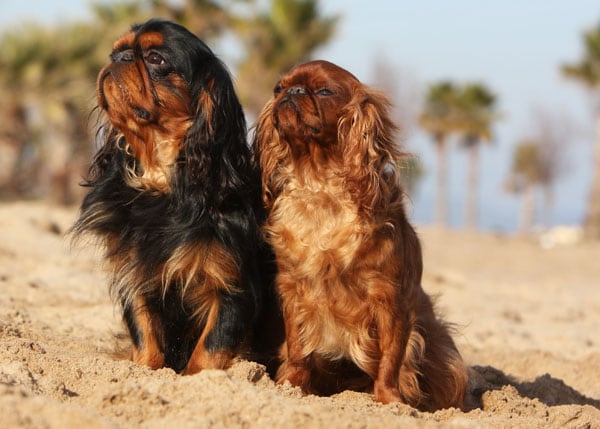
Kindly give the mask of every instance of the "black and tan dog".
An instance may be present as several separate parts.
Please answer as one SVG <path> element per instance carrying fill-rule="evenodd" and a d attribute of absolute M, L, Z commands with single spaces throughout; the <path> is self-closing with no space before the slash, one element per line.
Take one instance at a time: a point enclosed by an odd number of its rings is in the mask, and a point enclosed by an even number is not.
<path fill-rule="evenodd" d="M 269 252 L 260 237 L 259 228 L 263 215 L 260 200 L 260 180 L 253 166 L 246 138 L 246 122 L 228 71 L 204 43 L 183 27 L 167 21 L 153 20 L 135 26 L 115 43 L 108 63 L 100 72 L 97 84 L 97 95 L 104 122 L 97 133 L 102 145 L 94 159 L 87 182 L 90 189 L 82 204 L 80 217 L 73 228 L 76 235 L 90 232 L 101 239 L 112 274 L 111 293 L 120 305 L 133 345 L 132 357 L 135 362 L 155 368 L 167 366 L 188 374 L 207 368 L 225 368 L 240 354 L 265 352 L 269 347 L 263 340 L 276 342 L 276 334 L 260 332 L 263 315 L 271 316 L 269 283 L 272 273 L 267 257 Z"/>

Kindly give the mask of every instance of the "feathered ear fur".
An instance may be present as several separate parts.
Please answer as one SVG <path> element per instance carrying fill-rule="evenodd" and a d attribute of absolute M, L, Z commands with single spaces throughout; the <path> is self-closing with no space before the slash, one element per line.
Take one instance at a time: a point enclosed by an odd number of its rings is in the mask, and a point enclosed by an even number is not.
<path fill-rule="evenodd" d="M 249 186 L 248 177 L 252 177 L 251 172 L 250 152 L 246 139 L 246 124 L 242 108 L 235 94 L 233 83 L 224 65 L 218 59 L 213 59 L 211 64 L 204 66 L 202 78 L 198 78 L 199 84 L 192 88 L 192 106 L 194 106 L 194 115 L 193 122 L 185 137 L 183 147 L 178 159 L 177 179 L 179 190 L 185 193 L 195 188 L 211 191 L 215 189 L 236 190 Z M 221 202 L 228 195 L 219 195 Z"/>
<path fill-rule="evenodd" d="M 404 156 L 394 139 L 398 130 L 389 116 L 390 103 L 385 95 L 363 86 L 355 88 L 351 101 L 346 105 L 338 122 L 338 143 L 343 151 L 344 161 L 346 167 L 346 182 L 349 191 L 354 197 L 361 209 L 370 213 L 387 204 L 394 197 L 393 193 L 398 187 L 398 170 L 400 159 Z"/>
<path fill-rule="evenodd" d="M 260 158 L 254 161 L 261 167 L 262 187 L 262 197 L 265 208 L 270 209 L 274 200 L 282 189 L 283 183 L 277 180 L 282 176 L 276 172 L 283 160 L 289 157 L 289 145 L 280 143 L 280 136 L 273 123 L 273 108 L 275 99 L 270 99 L 262 110 L 257 122 L 253 143 L 253 153 Z"/>
<path fill-rule="evenodd" d="M 123 142 L 123 137 L 107 120 L 100 125 L 96 133 L 96 142 L 98 145 L 98 149 L 88 169 L 87 175 L 81 185 L 87 187 L 92 187 L 98 183 L 114 166 L 115 158 L 118 157 L 120 161 L 126 164 L 128 155 L 127 150 Z M 121 155 L 119 152 L 123 152 Z"/>

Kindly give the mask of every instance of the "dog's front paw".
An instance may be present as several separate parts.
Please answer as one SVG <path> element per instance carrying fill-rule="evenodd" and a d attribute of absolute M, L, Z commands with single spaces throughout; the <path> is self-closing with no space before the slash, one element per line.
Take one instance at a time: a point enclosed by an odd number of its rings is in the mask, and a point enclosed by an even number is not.
<path fill-rule="evenodd" d="M 374 390 L 375 396 L 375 400 L 384 404 L 393 403 L 391 402 L 396 402 L 405 403 L 402 399 L 398 388 L 387 386 L 380 386 L 376 385 Z"/>
<path fill-rule="evenodd" d="M 305 394 L 309 391 L 310 371 L 303 366 L 288 366 L 285 370 L 280 373 L 277 378 L 277 384 L 282 384 L 288 381 L 295 387 L 300 387 Z"/>

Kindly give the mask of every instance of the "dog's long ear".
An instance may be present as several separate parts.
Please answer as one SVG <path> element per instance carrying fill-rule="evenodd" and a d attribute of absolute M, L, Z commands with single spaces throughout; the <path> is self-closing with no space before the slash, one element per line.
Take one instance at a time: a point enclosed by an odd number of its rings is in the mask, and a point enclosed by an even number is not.
<path fill-rule="evenodd" d="M 362 209 L 371 212 L 388 201 L 396 185 L 399 161 L 403 156 L 395 139 L 398 130 L 389 116 L 390 102 L 384 94 L 361 85 L 355 88 L 352 99 L 344 108 L 338 123 L 338 142 L 343 152 L 346 169 L 346 181 L 349 191 Z"/>
<path fill-rule="evenodd" d="M 264 205 L 269 210 L 272 206 L 273 202 L 281 190 L 282 186 L 282 177 L 278 170 L 281 166 L 283 161 L 289 157 L 289 146 L 280 140 L 280 136 L 273 122 L 273 117 L 274 99 L 270 99 L 264 107 L 259 116 L 255 130 L 253 142 L 253 152 L 261 173 L 262 193 L 262 197 Z"/>
<path fill-rule="evenodd" d="M 238 192 L 243 188 L 249 186 L 248 179 L 251 175 L 250 151 L 246 139 L 246 123 L 243 111 L 236 94 L 232 80 L 226 68 L 216 57 L 212 57 L 202 67 L 202 71 L 195 76 L 190 86 L 192 110 L 192 123 L 186 135 L 179 160 L 178 179 L 189 192 L 189 187 L 208 189 L 219 199 L 228 198 L 227 191 Z"/>
<path fill-rule="evenodd" d="M 119 151 L 124 152 L 126 148 L 120 147 L 122 135 L 107 122 L 99 127 L 96 133 L 95 139 L 99 147 L 89 167 L 87 176 L 82 184 L 84 186 L 93 186 L 104 177 L 111 168 Z M 122 154 L 121 159 L 126 155 Z"/>

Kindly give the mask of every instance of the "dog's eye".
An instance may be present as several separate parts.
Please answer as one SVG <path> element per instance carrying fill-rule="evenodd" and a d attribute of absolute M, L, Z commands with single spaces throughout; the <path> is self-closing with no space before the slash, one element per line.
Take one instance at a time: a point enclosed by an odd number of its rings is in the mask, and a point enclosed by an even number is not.
<path fill-rule="evenodd" d="M 162 65 L 166 63 L 165 59 L 159 54 L 155 52 L 151 52 L 146 56 L 146 60 L 149 64 L 156 65 Z"/>
<path fill-rule="evenodd" d="M 283 88 L 279 85 L 276 85 L 273 90 L 275 96 L 276 95 L 277 95 L 281 93 L 282 89 Z"/>
<path fill-rule="evenodd" d="M 316 92 L 317 95 L 324 96 L 328 96 L 333 95 L 333 92 L 330 90 L 326 88 L 322 88 Z"/>

